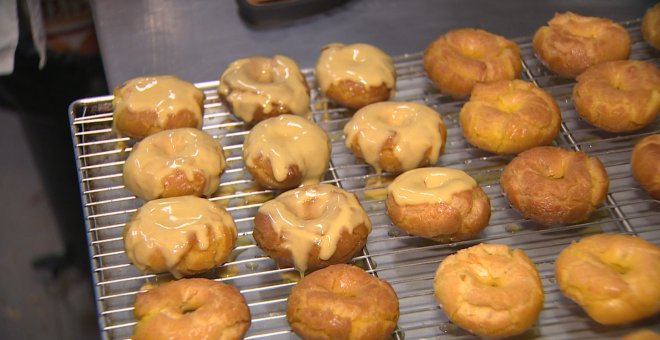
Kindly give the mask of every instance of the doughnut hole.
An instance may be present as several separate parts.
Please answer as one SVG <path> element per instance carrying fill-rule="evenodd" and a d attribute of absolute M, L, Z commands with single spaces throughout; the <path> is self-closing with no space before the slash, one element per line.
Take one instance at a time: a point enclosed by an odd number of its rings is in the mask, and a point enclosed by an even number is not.
<path fill-rule="evenodd" d="M 583 238 L 562 250 L 555 263 L 555 274 L 561 291 L 568 297 L 582 307 L 591 318 L 602 324 L 609 325 L 630 323 L 660 313 L 660 247 L 639 238 L 627 235 L 607 234 L 600 234 Z"/>
<path fill-rule="evenodd" d="M 287 318 L 294 332 L 305 339 L 385 339 L 390 337 L 396 326 L 399 314 L 399 308 L 398 299 L 394 291 L 388 283 L 375 277 L 352 265 L 338 264 L 317 271 L 303 278 L 292 290 L 287 303 Z"/>
<path fill-rule="evenodd" d="M 514 154 L 538 146 L 550 144 L 560 129 L 561 118 L 559 108 L 554 100 L 543 90 L 528 82 L 520 80 L 504 81 L 475 84 L 470 100 L 462 107 L 459 116 L 460 124 L 463 134 L 470 144 L 484 150 L 499 154 Z"/>
<path fill-rule="evenodd" d="M 582 118 L 594 126 L 610 132 L 630 132 L 640 129 L 649 124 L 657 117 L 660 110 L 660 71 L 656 65 L 648 62 L 627 60 L 602 63 L 592 67 L 576 78 L 577 82 L 573 90 L 573 100 L 576 110 Z"/>
<path fill-rule="evenodd" d="M 342 80 L 338 82 L 331 84 L 325 94 L 329 98 L 343 106 L 345 106 L 353 110 L 356 110 L 370 104 L 388 100 L 391 95 L 392 89 L 385 84 L 384 83 L 378 86 L 368 86 L 362 83 L 349 80 Z"/>

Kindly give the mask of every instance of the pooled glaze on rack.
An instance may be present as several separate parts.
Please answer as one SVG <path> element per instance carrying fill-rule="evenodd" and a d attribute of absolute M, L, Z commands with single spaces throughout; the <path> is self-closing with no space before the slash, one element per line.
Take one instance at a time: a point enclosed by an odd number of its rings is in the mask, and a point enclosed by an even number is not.
<path fill-rule="evenodd" d="M 322 91 L 326 92 L 330 86 L 344 80 L 350 80 L 354 82 L 363 84 L 367 87 L 377 87 L 384 84 L 394 92 L 395 76 L 395 71 L 392 60 L 389 56 L 379 49 L 371 45 L 361 43 L 346 45 L 338 43 L 332 43 L 323 47 L 316 66 L 316 74 L 317 80 Z"/>
<path fill-rule="evenodd" d="M 218 187 L 221 174 L 225 168 L 226 164 L 222 148 L 211 136 L 201 130 L 190 128 L 182 128 L 171 130 L 162 131 L 147 137 L 135 145 L 124 165 L 123 172 L 123 180 L 126 187 L 137 196 L 145 200 L 150 200 L 160 197 L 164 190 L 163 180 L 175 170 L 181 170 L 188 180 L 192 181 L 197 172 L 205 178 L 204 188 L 202 194 L 207 196 L 213 193 Z"/>
<path fill-rule="evenodd" d="M 305 79 L 294 60 L 282 55 L 276 55 L 271 58 L 258 56 L 236 60 L 230 64 L 221 76 L 218 91 L 232 105 L 233 113 L 248 123 L 253 120 L 254 114 L 257 109 L 262 108 L 264 113 L 268 114 L 277 107 L 285 107 L 294 114 L 304 116 L 309 115 L 309 106 L 310 100 Z"/>
<path fill-rule="evenodd" d="M 450 201 L 453 195 L 462 191 L 471 190 L 478 185 L 473 178 L 463 171 L 456 169 L 441 167 L 432 167 L 430 168 L 422 168 L 411 170 L 400 175 L 388 186 L 388 194 L 392 195 L 397 204 L 402 205 L 431 204 Z"/>
<path fill-rule="evenodd" d="M 208 249 L 213 239 L 229 233 L 236 237 L 236 227 L 230 215 L 223 209 L 208 200 L 193 196 L 183 196 L 149 201 L 139 209 L 127 225 L 124 235 L 124 244 L 127 255 L 133 264 L 143 271 L 162 271 L 158 268 L 149 268 L 148 264 L 153 256 L 157 254 L 164 257 L 165 266 L 177 277 L 182 276 L 174 268 L 194 244 L 201 250 Z M 216 255 L 222 255 L 219 251 Z"/>
<path fill-rule="evenodd" d="M 364 224 L 370 232 L 371 223 L 366 213 L 355 196 L 335 186 L 327 184 L 320 184 L 312 187 L 303 187 L 285 192 L 273 200 L 267 202 L 259 209 L 259 213 L 267 215 L 271 221 L 272 227 L 283 240 L 283 246 L 291 252 L 294 266 L 302 275 L 307 269 L 307 260 L 312 247 L 316 246 L 320 247 L 319 256 L 320 260 L 328 260 L 335 252 L 339 239 L 344 231 L 351 233 L 355 227 Z"/>
<path fill-rule="evenodd" d="M 325 131 L 316 124 L 304 118 L 293 115 L 281 115 L 263 121 L 254 126 L 244 141 L 243 150 L 243 159 L 248 167 L 255 167 L 255 160 L 260 156 L 270 160 L 273 175 L 277 181 L 284 181 L 287 177 L 291 166 L 296 165 L 303 177 L 302 184 L 306 185 L 319 183 L 328 168 L 330 153 L 330 146 L 328 137 Z"/>
<path fill-rule="evenodd" d="M 357 143 L 366 162 L 374 167 L 378 172 L 382 171 L 380 164 L 380 154 L 385 144 L 392 138 L 394 155 L 404 171 L 418 167 L 422 161 L 428 158 L 430 164 L 436 164 L 444 143 L 444 139 L 439 127 L 445 126 L 439 113 L 425 105 L 409 102 L 382 102 L 369 105 L 359 110 L 344 127 L 345 143 L 348 148 Z"/>
<path fill-rule="evenodd" d="M 197 123 L 197 128 L 201 128 L 202 124 L 203 104 L 204 95 L 202 91 L 197 88 L 193 84 L 171 75 L 139 77 L 127 81 L 115 91 L 114 110 L 117 112 L 155 112 L 157 116 L 160 127 L 165 127 L 171 115 L 184 111 L 188 111 L 193 114 Z"/>

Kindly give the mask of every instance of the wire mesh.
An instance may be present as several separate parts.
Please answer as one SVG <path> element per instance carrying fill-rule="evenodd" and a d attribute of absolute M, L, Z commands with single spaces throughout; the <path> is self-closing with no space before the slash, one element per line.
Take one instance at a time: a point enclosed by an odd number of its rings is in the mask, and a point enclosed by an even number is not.
<path fill-rule="evenodd" d="M 546 228 L 524 219 L 511 207 L 501 193 L 498 182 L 501 171 L 512 157 L 491 154 L 470 146 L 462 136 L 458 122 L 458 113 L 463 103 L 438 93 L 426 77 L 422 67 L 421 52 L 394 57 L 398 82 L 394 100 L 423 102 L 440 112 L 448 131 L 446 148 L 437 165 L 463 169 L 477 180 L 491 200 L 492 214 L 489 225 L 476 239 L 448 244 L 440 244 L 408 235 L 391 224 L 384 210 L 384 190 L 391 175 L 378 176 L 371 167 L 356 159 L 344 145 L 342 127 L 350 118 L 350 113 L 329 103 L 312 85 L 312 118 L 327 131 L 332 143 L 331 163 L 324 182 L 335 184 L 356 194 L 373 222 L 373 228 L 363 253 L 352 262 L 391 283 L 399 297 L 401 316 L 394 336 L 398 338 L 446 337 L 454 340 L 472 336 L 450 322 L 433 298 L 432 281 L 435 270 L 442 259 L 460 249 L 482 242 L 504 243 L 524 250 L 537 266 L 545 293 L 544 308 L 535 326 L 524 334 L 524 338 L 599 337 L 619 336 L 631 330 L 630 326 L 604 327 L 592 321 L 573 303 L 562 295 L 554 280 L 553 263 L 559 251 L 576 239 L 594 233 L 624 233 L 635 234 L 656 244 L 660 243 L 660 203 L 648 197 L 631 177 L 629 162 L 631 148 L 640 138 L 660 131 L 658 118 L 649 126 L 633 134 L 612 134 L 597 129 L 580 120 L 573 108 L 571 97 L 573 81 L 556 77 L 534 57 L 529 37 L 513 39 L 520 45 L 523 62 L 523 79 L 532 81 L 552 95 L 561 108 L 563 127 L 553 144 L 566 148 L 580 149 L 592 156 L 598 156 L 605 166 L 610 182 L 608 197 L 588 221 L 575 225 Z M 144 274 L 129 263 L 123 249 L 122 230 L 130 215 L 143 203 L 123 187 L 122 166 L 134 143 L 131 139 L 117 136 L 112 129 L 112 96 L 81 99 L 71 105 L 70 116 L 87 228 L 99 320 L 103 339 L 129 339 L 134 325 L 133 304 L 135 295 L 147 285 L 173 279 L 169 274 Z M 286 300 L 296 276 L 292 268 L 279 268 L 257 248 L 251 235 L 253 217 L 259 206 L 278 193 L 259 188 L 245 170 L 241 155 L 243 139 L 248 132 L 242 122 L 233 116 L 216 94 L 217 81 L 195 84 L 206 93 L 203 129 L 223 145 L 228 165 L 217 192 L 209 199 L 225 206 L 235 220 L 239 233 L 238 244 L 229 262 L 202 275 L 238 286 L 248 303 L 253 319 L 246 338 L 293 338 L 285 316 Z M 631 58 L 658 62 L 658 53 L 642 41 L 639 28 L 640 20 L 624 22 L 633 42 Z M 634 327 L 658 327 L 660 319 L 656 317 Z M 313 70 L 304 70 L 308 83 L 315 85 Z"/>

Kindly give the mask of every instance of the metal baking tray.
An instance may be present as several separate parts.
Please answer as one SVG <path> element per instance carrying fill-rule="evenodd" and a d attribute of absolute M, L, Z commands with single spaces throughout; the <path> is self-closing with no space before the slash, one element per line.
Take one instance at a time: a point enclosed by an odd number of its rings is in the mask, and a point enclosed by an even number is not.
<path fill-rule="evenodd" d="M 467 145 L 458 125 L 458 113 L 463 103 L 438 93 L 424 74 L 420 52 L 394 57 L 398 77 L 395 100 L 422 102 L 435 108 L 442 116 L 448 129 L 446 149 L 437 164 L 463 169 L 476 178 L 491 199 L 492 215 L 489 225 L 476 239 L 449 244 L 440 244 L 410 236 L 393 226 L 385 214 L 383 196 L 386 180 L 379 181 L 371 167 L 356 159 L 343 143 L 342 127 L 350 117 L 344 109 L 330 105 L 316 90 L 313 70 L 303 71 L 312 89 L 313 119 L 327 131 L 332 141 L 331 164 L 324 181 L 342 187 L 356 194 L 374 223 L 365 250 L 353 262 L 390 283 L 398 294 L 401 314 L 394 338 L 468 338 L 470 334 L 449 322 L 433 297 L 432 284 L 435 269 L 444 258 L 462 248 L 483 242 L 504 243 L 524 250 L 537 265 L 545 293 L 544 308 L 536 324 L 521 338 L 591 338 L 616 337 L 641 327 L 659 328 L 660 316 L 631 326 L 605 327 L 594 322 L 575 304 L 562 295 L 554 279 L 553 262 L 560 251 L 572 241 L 593 233 L 624 233 L 636 235 L 660 245 L 660 202 L 650 198 L 631 177 L 629 162 L 631 147 L 643 136 L 660 132 L 660 120 L 633 134 L 612 134 L 594 128 L 578 118 L 571 101 L 572 80 L 555 77 L 533 55 L 530 37 L 512 39 L 520 45 L 523 62 L 523 78 L 547 90 L 560 105 L 563 121 L 561 131 L 554 141 L 556 146 L 582 150 L 601 159 L 608 173 L 610 184 L 607 199 L 588 221 L 575 225 L 547 228 L 524 219 L 511 207 L 502 195 L 498 182 L 503 167 L 513 157 L 494 155 Z M 135 141 L 118 137 L 112 130 L 112 95 L 79 100 L 70 105 L 70 118 L 88 238 L 94 288 L 102 339 L 129 339 L 134 324 L 133 303 L 136 294 L 147 285 L 172 279 L 168 274 L 144 274 L 129 263 L 123 249 L 122 230 L 129 217 L 143 203 L 124 188 L 122 181 L 122 166 Z M 227 156 L 228 166 L 217 192 L 210 200 L 224 204 L 235 220 L 239 233 L 238 245 L 229 262 L 203 275 L 238 287 L 248 303 L 252 314 L 252 323 L 246 338 L 295 338 L 286 321 L 286 300 L 296 276 L 293 268 L 280 269 L 256 247 L 251 235 L 253 216 L 261 203 L 275 196 L 275 192 L 259 188 L 245 170 L 241 156 L 243 138 L 247 133 L 243 124 L 229 112 L 216 93 L 217 80 L 196 84 L 206 95 L 203 129 L 221 143 Z M 639 19 L 622 23 L 630 32 L 633 44 L 631 58 L 658 62 L 659 54 L 641 39 Z M 222 70 L 213 70 L 208 77 L 215 78 Z"/>

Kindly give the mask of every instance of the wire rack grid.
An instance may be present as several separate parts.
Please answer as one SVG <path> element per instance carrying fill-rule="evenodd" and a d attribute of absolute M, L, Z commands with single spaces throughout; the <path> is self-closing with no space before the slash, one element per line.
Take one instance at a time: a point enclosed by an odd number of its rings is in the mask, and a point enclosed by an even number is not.
<path fill-rule="evenodd" d="M 458 122 L 458 113 L 463 103 L 438 93 L 424 74 L 420 52 L 394 57 L 398 82 L 394 100 L 422 102 L 434 108 L 442 115 L 448 131 L 445 151 L 437 165 L 463 169 L 477 180 L 491 200 L 492 213 L 489 225 L 476 239 L 448 244 L 440 244 L 408 235 L 392 225 L 384 210 L 384 192 L 389 176 L 378 177 L 371 167 L 357 160 L 344 145 L 342 127 L 351 117 L 345 109 L 334 107 L 313 87 L 312 94 L 313 119 L 327 131 L 332 143 L 331 163 L 324 182 L 335 184 L 356 194 L 374 224 L 364 251 L 352 262 L 392 284 L 400 301 L 400 318 L 394 338 L 470 338 L 470 334 L 451 323 L 433 297 L 432 282 L 435 270 L 442 260 L 459 249 L 483 242 L 502 243 L 524 250 L 537 266 L 545 293 L 544 307 L 535 326 L 524 334 L 523 338 L 596 338 L 620 336 L 638 327 L 659 327 L 660 318 L 656 317 L 634 326 L 607 327 L 596 324 L 560 292 L 554 278 L 553 264 L 558 253 L 572 241 L 593 233 L 625 233 L 637 235 L 656 244 L 660 243 L 660 202 L 650 198 L 631 177 L 629 162 L 631 148 L 640 138 L 660 131 L 658 118 L 649 126 L 633 134 L 613 134 L 601 131 L 583 122 L 574 111 L 571 99 L 573 81 L 556 77 L 534 57 L 529 37 L 513 39 L 520 46 L 523 63 L 523 79 L 534 82 L 552 95 L 560 107 L 562 115 L 562 129 L 553 142 L 557 146 L 579 150 L 600 158 L 606 169 L 610 182 L 607 199 L 588 221 L 574 225 L 546 228 L 524 219 L 511 208 L 501 192 L 498 181 L 501 171 L 512 157 L 491 154 L 470 146 L 462 136 Z M 173 279 L 169 274 L 144 274 L 130 264 L 123 250 L 122 231 L 131 214 L 143 203 L 123 187 L 122 166 L 135 141 L 117 136 L 112 129 L 112 95 L 78 100 L 71 105 L 70 117 L 89 242 L 90 258 L 101 334 L 104 339 L 128 339 L 135 323 L 132 306 L 136 294 L 148 286 Z M 245 170 L 241 155 L 243 139 L 248 132 L 243 124 L 230 113 L 216 93 L 217 81 L 196 84 L 206 95 L 203 129 L 215 138 L 224 148 L 228 165 L 217 192 L 209 199 L 223 205 L 232 214 L 239 232 L 238 244 L 229 262 L 202 275 L 238 286 L 250 308 L 253 321 L 246 338 L 295 338 L 287 324 L 285 312 L 287 297 L 297 278 L 292 268 L 279 268 L 257 248 L 251 235 L 253 217 L 260 205 L 278 193 L 259 188 Z M 631 58 L 658 62 L 658 53 L 641 40 L 638 19 L 622 23 L 628 29 L 633 43 Z M 308 83 L 315 84 L 313 70 L 304 70 Z"/>

